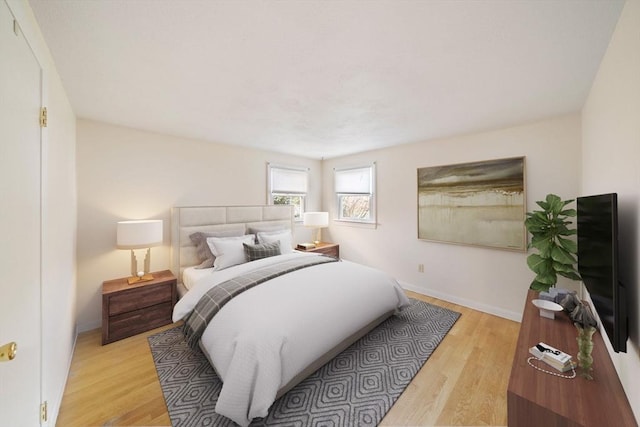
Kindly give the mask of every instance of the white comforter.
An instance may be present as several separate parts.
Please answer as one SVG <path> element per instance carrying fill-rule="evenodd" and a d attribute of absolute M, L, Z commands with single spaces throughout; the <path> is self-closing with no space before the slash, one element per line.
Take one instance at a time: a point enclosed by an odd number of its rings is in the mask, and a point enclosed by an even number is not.
<path fill-rule="evenodd" d="M 248 425 L 253 418 L 266 416 L 269 408 L 273 404 L 278 390 L 313 362 L 351 335 L 385 313 L 408 305 L 409 301 L 396 281 L 378 270 L 346 261 L 318 265 L 295 271 L 271 280 L 246 291 L 227 303 L 212 320 L 202 336 L 201 344 L 224 383 L 214 410 L 243 426 Z M 312 253 L 306 254 L 293 253 L 259 260 L 216 272 L 199 280 L 175 306 L 173 316 L 174 321 L 184 318 L 208 289 L 236 275 L 298 256 L 318 256 Z"/>

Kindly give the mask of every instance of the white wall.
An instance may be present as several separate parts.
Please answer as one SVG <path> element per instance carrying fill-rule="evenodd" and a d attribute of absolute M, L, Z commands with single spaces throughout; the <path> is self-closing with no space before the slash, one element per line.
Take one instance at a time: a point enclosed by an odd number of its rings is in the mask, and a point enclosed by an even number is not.
<path fill-rule="evenodd" d="M 75 117 L 45 42 L 27 1 L 9 0 L 9 5 L 43 69 L 43 97 L 49 113 L 48 127 L 43 131 L 42 166 L 42 281 L 41 287 L 42 315 L 42 401 L 48 401 L 49 421 L 54 424 L 62 398 L 75 341 L 76 307 L 75 268 L 76 264 L 75 241 L 76 216 L 75 135 Z"/>
<path fill-rule="evenodd" d="M 640 278 L 638 269 L 640 233 L 640 1 L 634 0 L 626 3 L 583 110 L 582 117 L 583 146 L 582 167 L 582 193 L 586 195 L 613 192 L 618 192 L 619 224 L 619 271 L 620 279 L 628 289 L 630 339 L 627 343 L 627 353 L 610 353 L 635 414 L 640 421 L 640 318 Z M 609 345 L 607 335 L 602 335 Z"/>
<path fill-rule="evenodd" d="M 78 271 L 78 327 L 80 332 L 101 326 L 101 284 L 105 280 L 128 276 L 130 271 L 129 252 L 116 249 L 116 221 L 128 219 L 162 219 L 164 223 L 164 246 L 151 248 L 151 271 L 164 270 L 170 268 L 170 210 L 172 206 L 201 205 L 265 205 L 267 198 L 267 163 L 310 167 L 310 184 L 307 210 L 320 209 L 320 161 L 305 159 L 270 152 L 175 137 L 115 126 L 93 121 L 79 120 L 77 126 L 78 202 Z M 304 241 L 310 239 L 310 231 L 296 226 L 296 241 Z"/>
<path fill-rule="evenodd" d="M 535 209 L 535 201 L 543 199 L 547 193 L 553 192 L 566 199 L 576 197 L 579 187 L 580 165 L 580 117 L 576 114 L 516 127 L 384 149 L 325 161 L 323 165 L 323 208 L 329 209 L 331 218 L 336 218 L 336 201 L 333 192 L 333 168 L 360 165 L 375 161 L 377 165 L 377 211 L 379 224 L 377 228 L 349 225 L 332 222 L 324 238 L 340 244 L 340 252 L 344 258 L 381 268 L 401 280 L 409 289 L 516 320 L 520 320 L 526 293 L 533 276 L 526 264 L 526 253 L 417 240 L 417 169 L 423 167 L 521 156 L 525 156 L 527 210 Z M 418 273 L 418 264 L 424 264 L 425 273 Z"/>

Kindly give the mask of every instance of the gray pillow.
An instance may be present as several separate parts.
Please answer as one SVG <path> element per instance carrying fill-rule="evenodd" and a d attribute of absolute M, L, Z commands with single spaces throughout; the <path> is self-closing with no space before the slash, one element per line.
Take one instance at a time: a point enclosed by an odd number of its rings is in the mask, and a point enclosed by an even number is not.
<path fill-rule="evenodd" d="M 275 241 L 275 242 L 259 244 L 252 245 L 252 244 L 243 243 L 245 256 L 246 260 L 250 262 L 256 260 L 269 257 L 276 256 L 281 254 L 280 245 L 280 241 Z"/>
<path fill-rule="evenodd" d="M 201 262 L 198 266 L 194 267 L 198 269 L 210 268 L 214 266 L 215 257 L 211 251 L 207 243 L 207 237 L 238 237 L 244 235 L 244 230 L 231 229 L 229 230 L 224 230 L 209 232 L 198 232 L 194 233 L 189 236 L 191 240 L 196 247 L 196 255 Z"/>

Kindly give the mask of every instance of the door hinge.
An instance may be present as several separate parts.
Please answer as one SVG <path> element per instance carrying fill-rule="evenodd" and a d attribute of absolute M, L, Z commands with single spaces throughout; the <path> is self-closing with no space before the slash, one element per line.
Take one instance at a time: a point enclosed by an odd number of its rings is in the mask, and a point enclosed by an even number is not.
<path fill-rule="evenodd" d="M 47 127 L 47 107 L 42 107 L 40 113 L 40 126 L 43 128 Z"/>
<path fill-rule="evenodd" d="M 47 412 L 47 400 L 40 405 L 40 419 L 42 423 L 47 422 L 48 415 Z"/>

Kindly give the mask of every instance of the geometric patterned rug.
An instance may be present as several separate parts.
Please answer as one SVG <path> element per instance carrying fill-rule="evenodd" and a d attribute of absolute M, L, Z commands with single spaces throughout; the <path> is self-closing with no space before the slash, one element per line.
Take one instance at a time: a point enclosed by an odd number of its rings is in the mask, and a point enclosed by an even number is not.
<path fill-rule="evenodd" d="M 253 420 L 252 426 L 290 425 L 295 426 L 374 426 L 378 424 L 423 365 L 459 317 L 459 313 L 411 298 L 411 305 L 398 316 L 392 316 L 277 400 L 270 409 L 267 417 Z M 233 421 L 213 412 L 222 384 L 200 349 L 192 350 L 185 342 L 181 327 L 176 327 L 148 337 L 149 343 L 173 427 L 234 426 Z"/>

